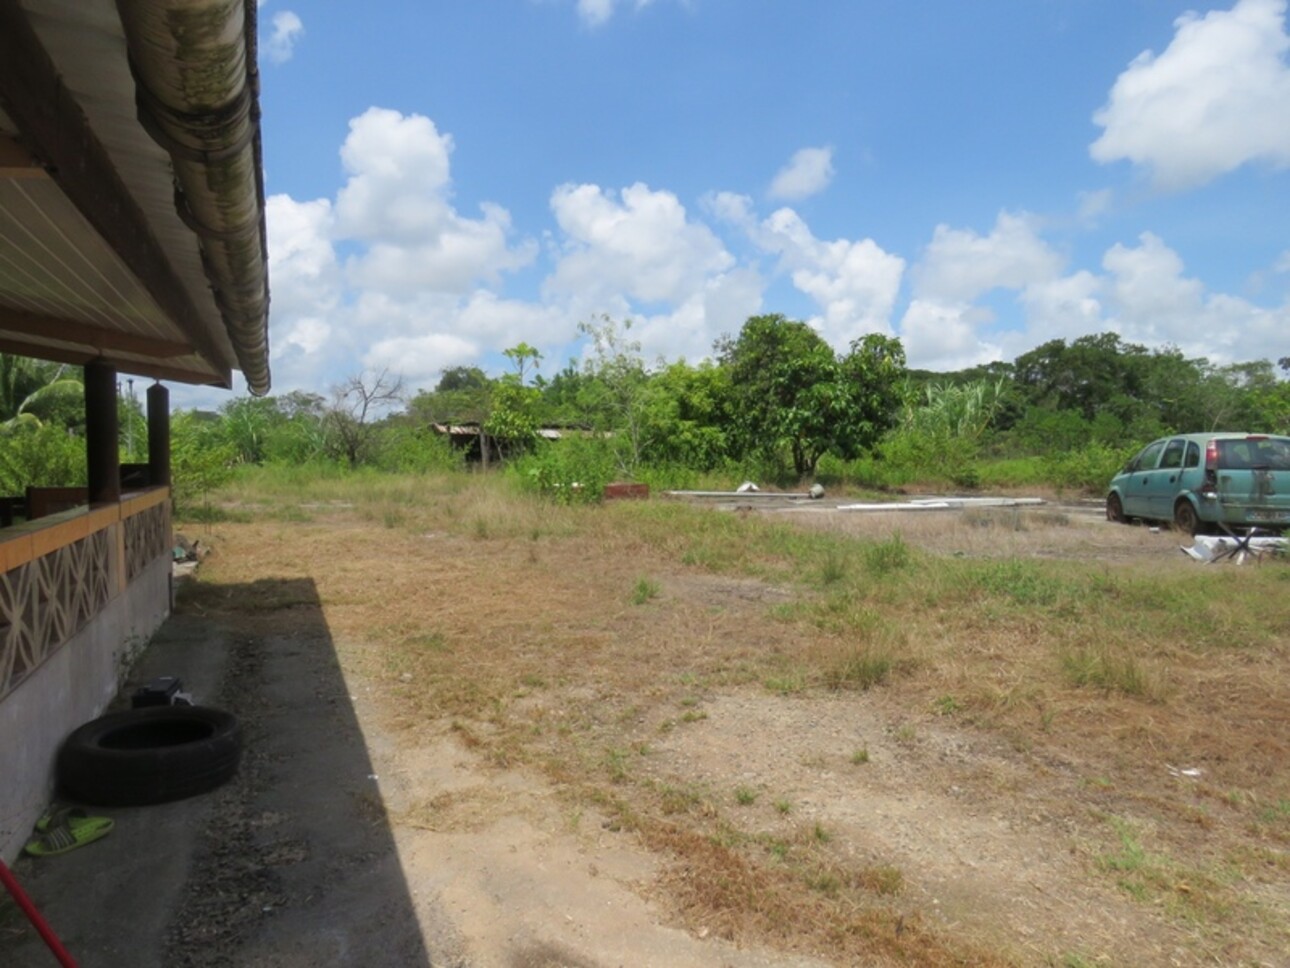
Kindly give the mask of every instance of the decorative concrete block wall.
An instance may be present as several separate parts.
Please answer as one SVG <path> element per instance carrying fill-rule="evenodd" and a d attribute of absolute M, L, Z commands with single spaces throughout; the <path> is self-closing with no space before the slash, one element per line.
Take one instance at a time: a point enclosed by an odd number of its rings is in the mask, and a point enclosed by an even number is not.
<path fill-rule="evenodd" d="M 168 490 L 161 489 L 123 499 L 120 504 L 68 512 L 0 532 L 0 778 L 0 857 L 10 860 L 20 851 L 40 813 L 53 793 L 53 763 L 59 744 L 72 729 L 99 714 L 113 698 L 134 657 L 169 614 L 171 594 L 171 540 Z"/>

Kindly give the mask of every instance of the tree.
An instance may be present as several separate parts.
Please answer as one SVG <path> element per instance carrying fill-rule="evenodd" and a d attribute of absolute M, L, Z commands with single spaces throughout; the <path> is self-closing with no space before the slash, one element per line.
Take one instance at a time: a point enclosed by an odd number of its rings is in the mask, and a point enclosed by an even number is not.
<path fill-rule="evenodd" d="M 840 361 L 841 374 L 846 388 L 850 395 L 850 411 L 839 444 L 842 456 L 852 457 L 874 445 L 897 422 L 904 397 L 906 359 L 903 346 L 898 339 L 877 334 L 868 334 L 851 342 L 848 354 Z"/>
<path fill-rule="evenodd" d="M 82 429 L 84 424 L 84 388 L 79 373 L 65 365 L 7 354 L 0 354 L 0 428 L 13 428 L 20 423 L 35 424 L 53 423 L 67 429 Z"/>
<path fill-rule="evenodd" d="M 285 417 L 278 407 L 277 401 L 271 397 L 247 397 L 230 399 L 220 409 L 222 431 L 225 439 L 233 448 L 240 463 L 263 464 L 267 458 L 269 441 L 275 430 L 285 423 Z"/>
<path fill-rule="evenodd" d="M 0 431 L 0 495 L 21 495 L 27 486 L 72 486 L 86 484 L 87 468 L 84 440 L 53 423 L 22 422 Z"/>
<path fill-rule="evenodd" d="M 265 459 L 269 462 L 281 462 L 297 465 L 307 463 L 325 455 L 327 448 L 327 404 L 325 398 L 319 394 L 296 390 L 273 400 L 280 419 L 275 421 L 265 442 Z"/>
<path fill-rule="evenodd" d="M 536 376 L 534 383 L 541 393 L 540 412 L 545 424 L 559 426 L 577 426 L 588 427 L 590 423 L 583 406 L 586 389 L 592 378 L 586 375 L 574 360 L 569 360 L 564 368 L 557 372 L 552 379 L 548 380 Z"/>
<path fill-rule="evenodd" d="M 578 395 L 578 402 L 592 429 L 610 440 L 619 471 L 631 478 L 641 462 L 647 434 L 646 420 L 648 373 L 641 355 L 641 344 L 628 336 L 633 323 L 629 318 L 620 325 L 607 315 L 603 315 L 596 321 L 579 323 L 578 332 L 592 340 L 591 355 L 585 359 L 583 367 L 584 379 Z"/>
<path fill-rule="evenodd" d="M 731 423 L 729 406 L 731 395 L 728 370 L 707 361 L 692 367 L 682 360 L 667 366 L 651 376 L 645 390 L 642 406 L 642 456 L 647 462 L 679 465 L 698 470 L 711 470 L 721 465 L 732 453 L 727 430 Z"/>
<path fill-rule="evenodd" d="M 535 388 L 523 386 L 517 374 L 506 374 L 497 381 L 493 389 L 491 410 L 483 425 L 484 433 L 496 440 L 502 458 L 514 457 L 527 450 L 537 437 L 538 423 L 536 412 L 538 392 Z"/>
<path fill-rule="evenodd" d="M 171 423 L 171 462 L 172 494 L 177 514 L 191 514 L 199 497 L 209 504 L 209 493 L 230 481 L 237 456 L 235 448 L 224 438 L 217 418 L 192 411 L 185 411 L 176 414 Z"/>
<path fill-rule="evenodd" d="M 536 370 L 540 365 L 542 355 L 538 350 L 525 342 L 521 342 L 515 346 L 505 349 L 502 354 L 511 360 L 516 369 L 516 376 L 519 384 L 523 387 L 526 372 L 529 368 Z"/>
<path fill-rule="evenodd" d="M 900 397 L 899 386 L 905 371 L 904 351 L 898 340 L 872 334 L 852 343 L 848 355 L 840 360 L 828 344 L 808 324 L 775 314 L 749 318 L 737 339 L 724 338 L 715 345 L 722 364 L 729 369 L 732 398 L 733 433 L 737 447 L 743 454 L 773 458 L 786 447 L 798 476 L 812 475 L 820 457 L 829 451 L 848 458 L 871 446 L 894 421 Z"/>
<path fill-rule="evenodd" d="M 1015 379 L 1027 403 L 1055 410 L 1076 410 L 1085 420 L 1092 421 L 1099 412 L 1111 411 L 1127 426 L 1143 418 L 1144 382 L 1149 354 L 1143 346 L 1123 343 L 1116 333 L 1099 333 L 1078 338 L 1068 346 L 1063 339 L 1053 340 L 1018 358 L 1015 363 Z"/>
<path fill-rule="evenodd" d="M 488 415 L 481 429 L 497 442 L 502 458 L 513 457 L 527 450 L 537 438 L 540 392 L 537 388 L 524 385 L 525 370 L 531 365 L 535 370 L 541 359 L 541 353 L 526 343 L 522 342 L 516 346 L 504 350 L 503 354 L 514 363 L 517 372 L 505 374 L 493 384 Z"/>
<path fill-rule="evenodd" d="M 469 390 L 487 389 L 490 381 L 483 371 L 478 367 L 458 366 L 442 370 L 439 381 L 434 392 L 441 393 Z"/>
<path fill-rule="evenodd" d="M 325 415 L 325 419 L 330 449 L 353 469 L 370 456 L 373 439 L 372 417 L 402 402 L 403 390 L 402 376 L 392 376 L 386 368 L 374 375 L 365 372 L 350 377 L 343 383 L 332 390 L 332 402 Z"/>

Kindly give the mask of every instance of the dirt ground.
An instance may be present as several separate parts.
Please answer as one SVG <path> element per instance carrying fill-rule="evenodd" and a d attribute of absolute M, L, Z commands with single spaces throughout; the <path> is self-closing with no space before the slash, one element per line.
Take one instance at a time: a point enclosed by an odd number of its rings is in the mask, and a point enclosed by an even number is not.
<path fill-rule="evenodd" d="M 186 599 L 185 616 L 219 625 L 236 645 L 220 697 L 249 724 L 248 767 L 211 805 L 189 869 L 167 915 L 161 956 L 133 964 L 284 966 L 324 964 L 604 968 L 608 966 L 801 966 L 857 963 L 795 937 L 793 925 L 751 927 L 696 899 L 726 887 L 624 820 L 624 801 L 653 790 L 685 796 L 679 811 L 707 831 L 737 830 L 742 842 L 775 850 L 817 839 L 832 869 L 868 872 L 885 919 L 865 964 L 1172 965 L 1288 965 L 1290 896 L 1284 852 L 1270 852 L 1266 877 L 1246 879 L 1231 931 L 1215 927 L 1226 915 L 1186 918 L 1134 896 L 1098 867 L 1116 841 L 1106 817 L 1134 815 L 1150 843 L 1202 842 L 1217 835 L 1196 805 L 1212 799 L 1210 769 L 1168 757 L 1130 767 L 1140 785 L 1124 788 L 1125 764 L 1098 761 L 1097 745 L 1026 746 L 1004 732 L 970 728 L 911 705 L 899 690 L 777 692 L 708 665 L 704 654 L 722 652 L 722 669 L 763 647 L 768 609 L 792 599 L 792 591 L 754 579 L 709 574 L 639 549 L 633 556 L 556 551 L 531 540 L 437 530 L 402 534 L 340 514 L 330 525 L 216 525 L 204 592 Z M 894 532 L 939 554 L 974 557 L 1028 555 L 1191 569 L 1175 533 L 1107 525 L 1094 508 L 1050 508 L 983 515 L 978 526 L 947 530 L 930 517 L 767 510 L 799 525 L 880 539 Z M 508 696 L 481 699 L 477 716 L 424 664 L 392 665 L 381 643 L 418 636 L 446 653 L 480 627 L 481 609 L 510 662 L 523 665 L 547 638 L 594 643 L 596 661 L 637 668 L 634 678 L 610 677 L 589 663 L 556 681 L 533 672 Z M 558 741 L 581 730 L 613 737 L 630 777 L 612 798 L 559 778 L 577 765 L 552 766 Z M 668 610 L 587 614 L 599 593 L 649 571 Z M 537 591 L 476 590 L 526 561 L 541 579 Z M 900 945 L 914 932 L 934 940 L 940 954 L 906 962 Z M 422 603 L 429 635 L 398 618 L 409 603 Z M 1024 515 L 1060 515 L 1059 527 L 1028 526 Z M 439 715 L 417 703 L 433 677 Z M 1172 891 L 1189 892 L 1186 869 L 1171 869 Z M 296 718 L 289 710 L 318 706 L 332 719 Z M 55 890 L 54 876 L 29 870 L 37 890 Z M 479 679 L 487 682 L 493 658 L 480 650 Z M 375 604 L 357 590 L 358 575 L 375 588 Z M 520 735 L 530 736 L 525 756 L 509 752 Z M 323 736 L 339 738 L 330 757 Z"/>

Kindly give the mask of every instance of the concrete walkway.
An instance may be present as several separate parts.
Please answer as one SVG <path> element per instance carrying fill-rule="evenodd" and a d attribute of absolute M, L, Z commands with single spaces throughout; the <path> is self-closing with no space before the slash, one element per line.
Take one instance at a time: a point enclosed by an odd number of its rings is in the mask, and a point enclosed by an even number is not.
<path fill-rule="evenodd" d="M 233 627 L 192 614 L 172 616 L 151 644 L 122 692 L 121 707 L 137 685 L 157 675 L 179 675 L 197 703 L 225 708 L 239 716 L 245 747 L 238 777 L 218 790 L 185 801 L 143 808 L 90 808 L 93 814 L 114 817 L 117 826 L 107 838 L 57 858 L 19 859 L 12 870 L 82 968 L 174 968 L 178 966 L 418 966 L 432 963 L 403 875 L 363 737 L 311 582 L 302 579 L 288 592 L 297 597 L 288 621 L 266 621 L 263 628 Z M 10 968 L 44 968 L 58 963 L 7 896 L 0 900 L 0 964 Z M 431 926 L 438 965 L 457 963 L 450 928 Z"/>

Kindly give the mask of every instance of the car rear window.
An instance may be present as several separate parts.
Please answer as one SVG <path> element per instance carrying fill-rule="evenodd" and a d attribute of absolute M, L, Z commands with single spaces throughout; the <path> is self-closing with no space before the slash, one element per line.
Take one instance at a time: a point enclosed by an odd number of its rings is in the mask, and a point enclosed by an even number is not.
<path fill-rule="evenodd" d="M 1290 470 L 1290 438 L 1276 437 L 1254 437 L 1253 438 L 1218 440 L 1219 467 L 1232 470 L 1253 469 Z"/>

